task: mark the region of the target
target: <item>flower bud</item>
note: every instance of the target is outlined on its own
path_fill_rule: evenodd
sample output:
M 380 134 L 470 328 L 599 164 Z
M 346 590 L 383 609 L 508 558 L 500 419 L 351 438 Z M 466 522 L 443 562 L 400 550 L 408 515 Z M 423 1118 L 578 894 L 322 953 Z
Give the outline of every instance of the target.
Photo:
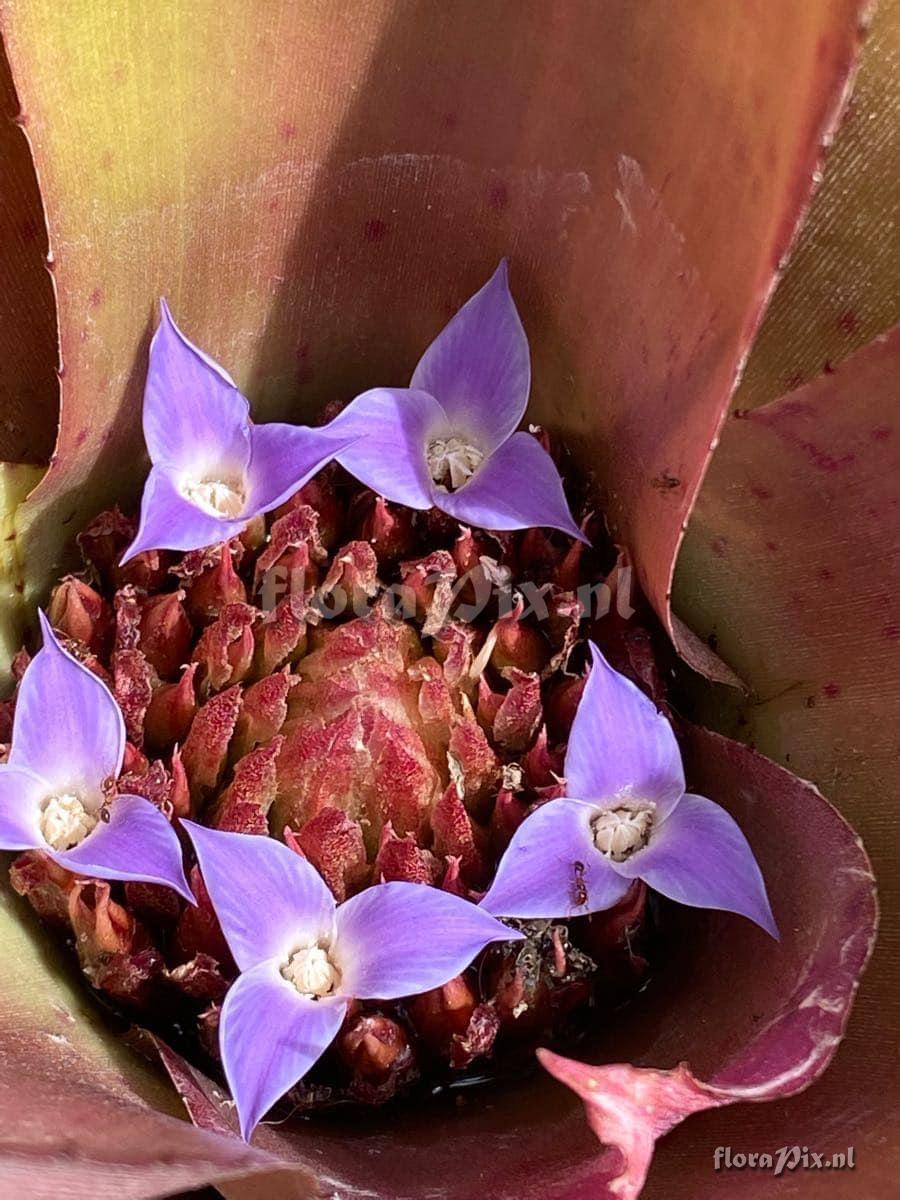
M 379 590 L 377 571 L 378 563 L 371 545 L 364 541 L 355 541 L 347 544 L 338 551 L 324 580 L 317 592 L 314 603 L 324 603 L 328 612 L 331 604 L 340 605 L 340 611 L 350 611 L 362 617 L 368 610 L 368 602 Z
M 512 792 L 504 788 L 499 791 L 490 821 L 491 841 L 495 856 L 498 859 L 527 814 L 528 806 Z
M 358 538 L 370 544 L 378 562 L 393 563 L 411 552 L 415 543 L 414 512 L 402 506 L 391 504 L 382 497 L 369 493 L 362 493 L 355 507 L 358 524 Z
M 187 736 L 197 709 L 195 690 L 195 678 L 200 664 L 192 663 L 185 667 L 178 682 L 163 684 L 154 690 L 144 718 L 144 729 L 145 741 L 150 748 L 157 751 L 166 749 L 177 743 L 182 743 Z
M 382 1083 L 392 1074 L 410 1070 L 414 1057 L 408 1034 L 395 1020 L 380 1014 L 361 1014 L 351 1016 L 337 1040 L 338 1052 L 343 1060 L 356 1076 L 372 1083 Z
M 121 905 L 110 898 L 110 884 L 104 881 L 95 880 L 77 882 L 69 894 L 69 916 L 75 936 L 75 942 L 82 965 L 96 966 L 102 957 L 142 948 L 146 944 L 145 935 L 133 916 Z
M 200 952 L 187 962 L 179 965 L 165 973 L 168 982 L 193 1001 L 211 1003 L 222 1002 L 228 989 L 230 980 L 223 972 L 219 963 L 209 955 Z
M 538 675 L 509 668 L 503 674 L 511 685 L 498 707 L 493 724 L 494 741 L 507 753 L 515 754 L 525 750 L 533 741 L 543 715 L 540 681 Z
M 408 1002 L 408 1012 L 416 1031 L 429 1048 L 438 1053 L 446 1053 L 449 1049 L 453 1038 L 465 1032 L 476 1006 L 476 995 L 464 975 L 458 975 L 439 988 L 418 995 Z
M 545 701 L 545 714 L 549 736 L 553 742 L 566 742 L 586 683 L 586 678 L 579 676 L 566 676 L 549 688 Z
M 54 589 L 47 612 L 48 619 L 55 629 L 69 637 L 78 640 L 92 652 L 103 656 L 108 650 L 113 627 L 112 613 L 106 601 L 90 586 L 73 576 L 68 576 Z
M 453 585 L 457 577 L 456 565 L 451 554 L 444 550 L 437 550 L 422 558 L 401 563 L 400 574 L 403 585 L 415 599 L 416 615 L 422 623 L 422 632 L 427 636 L 440 630 L 447 621 L 453 598 Z
M 511 612 L 498 619 L 488 639 L 492 644 L 490 663 L 499 673 L 510 666 L 522 671 L 540 674 L 549 661 L 551 653 L 549 645 L 540 633 L 522 620 L 523 603 L 520 599 Z
M 226 604 L 216 619 L 203 632 L 193 652 L 192 661 L 200 664 L 203 689 L 219 692 L 227 686 L 241 682 L 249 674 L 255 651 L 253 627 L 257 619 L 257 610 L 244 603 Z
M 248 551 L 256 551 L 264 545 L 267 535 L 265 516 L 259 514 L 251 519 L 239 536 L 240 543 Z
M 139 645 L 145 656 L 162 679 L 171 679 L 188 660 L 193 636 L 193 630 L 183 603 L 185 592 L 180 590 L 149 597 L 141 607 Z
M 524 780 L 528 786 L 534 789 L 552 786 L 559 782 L 563 772 L 563 759 L 562 754 L 549 750 L 546 726 L 542 726 L 533 746 L 521 759 Z
M 226 605 L 234 603 L 245 603 L 247 599 L 246 587 L 236 572 L 231 542 L 214 550 L 194 553 L 202 556 L 198 561 L 199 569 L 195 570 L 194 561 L 180 569 L 187 595 L 186 600 L 189 615 L 196 622 L 205 624 L 215 619 Z M 187 563 L 190 557 L 186 555 L 183 562 Z M 238 542 L 238 549 L 242 550 Z

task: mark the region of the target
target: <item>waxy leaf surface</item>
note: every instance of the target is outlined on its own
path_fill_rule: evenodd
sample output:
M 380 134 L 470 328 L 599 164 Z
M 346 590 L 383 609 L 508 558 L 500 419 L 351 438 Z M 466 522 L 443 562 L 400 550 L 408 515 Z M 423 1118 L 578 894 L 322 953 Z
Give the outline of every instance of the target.
M 437 9 L 378 0 L 321 6 L 253 5 L 196 0 L 150 8 L 86 0 L 64 19 L 53 0 L 18 6 L 5 0 L 0 21 L 45 202 L 57 290 L 63 379 L 60 439 L 53 467 L 20 519 L 30 532 L 32 576 L 38 588 L 61 555 L 65 533 L 112 499 L 134 496 L 141 481 L 138 408 L 155 297 L 166 293 L 190 337 L 228 366 L 262 418 L 301 417 L 328 400 L 377 384 L 403 383 L 425 345 L 504 253 L 533 348 L 535 386 L 530 416 L 561 428 L 597 475 L 599 497 L 664 620 L 673 559 L 738 369 L 809 192 L 818 154 L 838 115 L 858 46 L 861 0 L 818 0 L 776 9 L 704 3 L 572 3 L 550 18 L 542 2 Z

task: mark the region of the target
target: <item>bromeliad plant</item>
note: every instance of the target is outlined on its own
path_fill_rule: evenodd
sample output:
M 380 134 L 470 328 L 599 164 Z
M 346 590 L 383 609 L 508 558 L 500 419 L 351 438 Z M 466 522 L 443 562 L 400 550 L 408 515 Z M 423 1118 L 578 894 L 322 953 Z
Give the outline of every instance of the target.
M 378 1103 L 421 1082 L 446 1083 L 472 1064 L 518 1058 L 539 1037 L 565 1044 L 592 1008 L 620 1002 L 646 978 L 647 889 L 627 884 L 574 906 L 499 906 L 500 916 L 561 918 L 507 927 L 488 913 L 525 833 L 561 804 L 563 755 L 571 723 L 606 722 L 608 748 L 620 737 L 627 706 L 598 692 L 596 671 L 582 697 L 577 662 L 589 608 L 581 591 L 597 561 L 563 499 L 562 481 L 539 431 L 511 436 L 533 446 L 503 489 L 507 506 L 482 504 L 479 514 L 495 533 L 389 503 L 336 464 L 309 482 L 308 455 L 297 454 L 293 487 L 286 487 L 291 445 L 324 447 L 358 474 L 385 449 L 379 415 L 354 401 L 324 429 L 280 433 L 286 456 L 263 474 L 271 495 L 290 493 L 267 524 L 253 503 L 242 517 L 212 517 L 205 509 L 241 489 L 220 446 L 246 446 L 252 475 L 259 431 L 221 368 L 180 334 L 165 306 L 150 352 L 143 418 L 154 465 L 144 491 L 138 535 L 118 512 L 102 515 L 80 537 L 91 581 L 70 577 L 52 595 L 50 613 L 71 647 L 63 650 L 45 620 L 47 647 L 26 667 L 15 706 L 11 773 L 40 706 L 74 707 L 41 667 L 50 652 L 116 713 L 115 762 L 89 738 L 79 753 L 97 761 L 115 821 L 132 804 L 170 849 L 169 875 L 156 868 L 152 839 L 136 826 L 126 830 L 130 870 L 90 869 L 119 825 L 101 826 L 100 783 L 34 791 L 53 841 L 52 865 L 10 834 L 7 846 L 31 851 L 13 864 L 13 883 L 43 915 L 72 925 L 87 975 L 102 992 L 169 1037 L 158 1012 L 175 1008 L 196 1057 L 220 1059 L 247 1136 L 282 1093 L 308 1108 L 345 1099 Z M 528 350 L 503 267 L 436 342 L 446 379 L 465 375 L 470 427 L 483 429 L 508 391 L 504 425 L 521 414 L 529 377 Z M 187 907 L 135 886 L 100 894 L 88 919 L 81 901 L 85 877 L 181 882 Z M 584 849 L 550 843 L 536 873 L 576 867 Z M 190 893 L 171 819 L 188 830 L 197 860 Z M 97 937 L 101 922 L 122 927 L 113 970 Z M 496 531 L 526 521 L 562 526 L 572 537 Z M 515 489 L 535 461 L 550 489 Z M 479 487 L 488 462 L 476 464 L 458 491 Z M 577 912 L 611 910 L 583 929 L 570 920 Z M 266 610 L 272 578 L 288 590 Z M 128 728 L 130 769 L 118 783 Z M 517 580 L 539 605 L 527 613 Z M 211 528 L 226 540 L 194 545 Z M 9 824 L 21 818 L 11 789 Z M 593 892 L 594 866 L 583 877 Z
M 749 750 L 673 718 L 689 790 L 668 813 L 627 752 L 613 780 L 594 746 L 582 788 L 566 779 L 569 732 L 590 714 L 587 639 L 668 718 L 683 700 L 645 605 L 590 625 L 577 619 L 582 584 L 619 598 L 631 564 L 664 630 L 695 667 L 723 676 L 712 638 L 766 700 L 751 709 L 754 736 L 816 776 L 874 804 L 884 780 L 863 774 L 879 733 L 851 726 L 872 705 L 872 665 L 894 625 L 882 609 L 860 622 L 857 579 L 885 584 L 884 522 L 897 342 L 875 347 L 813 389 L 728 426 L 712 485 L 720 516 L 693 523 L 692 544 L 716 570 L 690 572 L 699 594 L 680 611 L 711 643 L 693 641 L 668 608 L 674 560 L 729 399 L 851 72 L 863 7 L 857 0 L 818 0 L 773 11 L 711 5 L 702 22 L 663 0 L 574 7 L 559 19 L 482 5 L 461 28 L 427 11 L 374 4 L 353 24 L 327 6 L 296 27 L 291 4 L 224 1 L 209 15 L 160 7 L 152 31 L 133 6 L 80 5 L 59 56 L 58 4 L 0 8 L 0 26 L 41 181 L 60 320 L 35 377 L 23 352 L 37 311 L 52 312 L 40 207 L 13 217 L 3 244 L 34 267 L 4 323 L 4 436 L 16 461 L 46 461 L 55 418 L 55 366 L 64 365 L 57 451 L 37 493 L 10 512 L 0 547 L 10 622 L 44 601 L 79 528 L 86 573 L 59 584 L 48 610 L 63 649 L 106 684 L 121 709 L 127 739 L 119 777 L 99 781 L 110 817 L 128 795 L 147 799 L 179 838 L 195 903 L 154 881 L 86 878 L 32 847 L 16 858 L 13 883 L 73 944 L 93 988 L 124 1017 L 147 1028 L 199 1131 L 166 1115 L 167 1095 L 117 1043 L 121 1022 L 89 1024 L 64 980 L 65 954 L 33 950 L 12 913 L 0 914 L 13 971 L 3 972 L 0 1183 L 35 1196 L 112 1197 L 125 1188 L 148 1197 L 256 1174 L 266 1194 L 367 1191 L 382 1199 L 438 1188 L 451 1200 L 472 1200 L 488 1177 L 498 1198 L 638 1195 L 656 1137 L 702 1107 L 792 1095 L 820 1076 L 841 1038 L 875 925 L 872 874 L 857 837 L 813 788 Z M 400 882 L 479 915 L 541 816 L 580 801 L 591 814 L 545 881 L 569 892 L 563 916 L 504 918 L 509 940 L 487 944 L 458 975 L 423 994 L 350 1000 L 334 1040 L 245 1144 L 222 1078 L 220 1020 L 245 976 L 185 831 L 257 844 L 326 883 L 337 912 Z M 134 501 L 148 316 L 160 289 L 173 289 L 179 320 L 245 384 L 257 421 L 306 419 L 328 400 L 408 379 L 417 354 L 508 248 L 535 355 L 530 415 L 554 432 L 516 433 L 528 364 L 502 270 L 472 305 L 509 332 L 510 358 L 486 370 L 479 324 L 459 315 L 425 356 L 410 387 L 365 393 L 317 430 L 284 431 L 305 450 L 290 492 L 334 435 L 357 438 L 292 495 L 260 469 L 246 407 L 221 371 L 192 350 L 197 395 L 211 393 L 214 418 L 197 455 L 171 409 L 162 408 L 147 508 L 158 524 L 141 546 L 137 522 L 103 506 Z M 645 884 L 673 878 L 659 857 L 698 794 L 712 798 L 736 820 L 759 862 L 782 941 L 728 912 L 673 903 Z M 830 256 L 811 327 L 841 331 L 802 367 L 835 361 L 860 341 Z M 361 1110 L 405 1091 L 484 1076 L 499 1077 L 491 1097 Z M 773 1106 L 766 1138 L 816 1143 L 829 1085 L 808 1109 Z M 722 1182 L 683 1141 L 663 1190 L 697 1200 Z M 853 1088 L 879 1095 L 878 1071 L 849 1048 L 829 1101 Z M 704 852 L 675 871 L 708 904 L 720 863 Z M 73 794 L 92 816 L 94 781 L 48 778 L 40 802 Z M 543 1066 L 581 1097 L 607 1155 L 585 1140 L 581 1107 L 530 1065 L 535 1043 Z M 308 995 L 326 984 L 321 938 L 295 971 Z M 892 1139 L 873 1123 L 855 1131 L 862 1171 Z M 741 843 L 731 837 L 749 912 L 767 916 Z M 615 906 L 585 914 L 595 877 L 615 886 L 636 874 Z M 259 1080 L 276 1085 L 279 1054 L 257 1033 Z M 208 529 L 191 550 L 158 549 L 190 522 Z M 294 579 L 295 593 L 264 602 L 265 583 Z M 878 1036 L 894 996 L 873 992 Z M 471 361 L 444 361 L 464 330 Z M 353 1107 L 321 1121 L 315 1110 L 349 1100 Z M 278 972 L 294 1012 L 309 1006 Z M 14 167 L 11 206 L 29 190 Z M 78 845 L 100 845 L 103 816 Z M 32 473 L 3 470 L 10 492 Z M 172 327 L 173 362 L 190 349 Z M 769 361 L 781 384 L 797 366 Z M 828 605 L 809 590 L 830 579 Z
M 760 870 L 738 824 L 720 805 L 686 792 L 680 753 L 668 719 L 583 636 L 592 618 L 582 585 L 596 560 L 566 504 L 558 469 L 536 433 L 510 434 L 528 397 L 528 348 L 502 266 L 433 343 L 414 376 L 445 396 L 444 417 L 426 392 L 367 392 L 320 431 L 251 425 L 245 403 L 221 368 L 180 334 L 165 306 L 150 352 L 143 418 L 152 461 L 136 537 L 116 513 L 100 517 L 80 539 L 99 591 L 75 577 L 59 585 L 50 607 L 73 652 L 63 649 L 42 615 L 46 646 L 23 671 L 7 767 L 6 846 L 32 852 L 13 866 L 13 883 L 46 916 L 64 913 L 81 943 L 82 964 L 95 985 L 170 1038 L 158 1012 L 175 1004 L 195 1056 L 220 1058 L 246 1138 L 283 1094 L 308 1108 L 344 1099 L 380 1103 L 418 1083 L 441 1083 L 484 1059 L 497 1071 L 538 1039 L 565 1045 L 594 1014 L 622 1001 L 645 982 L 658 925 L 647 895 L 746 915 L 777 937 Z M 83 877 L 171 883 L 189 905 L 134 889 L 95 902 L 93 936 L 84 937 Z M 98 970 L 100 920 L 124 927 L 114 972 Z M 134 776 L 149 798 L 116 794 L 127 723 Z M 188 891 L 172 819 L 177 817 L 194 845 L 194 894 Z M 61 740 L 35 759 L 38 724 L 55 718 Z M 260 608 L 272 575 L 287 577 L 288 591 L 268 612 Z M 309 445 L 341 462 L 310 481 Z M 450 495 L 493 533 L 454 521 Z M 489 443 L 503 435 L 510 457 L 501 471 Z M 575 665 L 587 648 L 594 660 L 586 682 Z M 398 584 L 411 604 L 398 613 L 389 601 Z M 78 746 L 73 711 L 90 731 Z M 663 696 L 652 655 L 646 662 L 659 697 Z M 32 773 L 54 761 L 53 783 Z M 411 485 L 431 470 L 430 493 Z M 110 670 L 113 695 L 94 674 Z M 563 528 L 555 540 L 538 527 Z
M 345 1101 L 377 1105 L 423 1085 L 443 1087 L 475 1070 L 503 1077 L 539 1045 L 572 1046 L 651 979 L 668 935 L 664 900 L 744 915 L 778 938 L 761 871 L 740 826 L 717 802 L 686 792 L 685 777 L 646 623 L 596 623 L 589 608 L 598 553 L 572 517 L 543 432 L 513 433 L 528 395 L 528 348 L 502 266 L 432 345 L 413 377 L 433 390 L 367 391 L 319 430 L 254 425 L 229 376 L 179 332 L 165 305 L 149 358 L 143 420 L 152 462 L 137 529 L 116 510 L 98 517 L 80 536 L 88 578 L 67 577 L 54 592 L 49 610 L 65 646 L 41 613 L 44 647 L 25 667 L 11 711 L 12 749 L 0 772 L 4 845 L 25 852 L 12 865 L 12 883 L 45 918 L 72 931 L 85 975 L 113 1003 L 228 1082 L 245 1139 L 282 1098 L 307 1111 Z M 612 667 L 585 634 L 591 627 L 651 690 L 654 698 Z M 178 826 L 191 838 L 191 891 L 185 878 Z

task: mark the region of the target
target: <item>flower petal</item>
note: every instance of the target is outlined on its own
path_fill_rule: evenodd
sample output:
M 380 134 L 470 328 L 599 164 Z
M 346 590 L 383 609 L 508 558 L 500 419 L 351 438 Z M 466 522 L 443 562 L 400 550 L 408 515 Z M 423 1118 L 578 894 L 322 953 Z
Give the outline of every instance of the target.
M 620 874 L 629 878 L 641 878 L 653 889 L 680 903 L 697 907 L 720 909 L 748 917 L 777 939 L 779 935 L 771 910 L 762 874 L 748 842 L 738 825 L 725 809 L 703 796 L 686 794 L 669 815 L 654 831 L 646 848 L 616 866 Z
M 270 837 L 212 830 L 184 819 L 182 823 L 193 842 L 202 876 L 229 946 L 239 967 L 244 971 L 269 958 L 286 959 L 299 942 L 332 933 L 335 905 L 333 896 L 313 866 L 285 845 Z
M 35 848 L 43 844 L 39 823 L 41 802 L 47 794 L 47 784 L 41 777 L 22 767 L 17 768 L 2 763 L 0 767 L 0 847 L 4 850 L 19 850 Z
M 438 399 L 447 414 L 451 431 L 473 435 L 483 450 L 490 451 L 501 444 L 517 427 L 525 411 L 530 387 L 530 356 L 527 338 L 509 289 L 507 261 L 503 260 L 487 283 L 465 303 L 426 350 L 415 369 L 410 387 L 423 389 Z
M 493 884 L 481 902 L 481 907 L 499 916 L 527 918 L 569 917 L 606 909 L 622 898 L 628 886 L 594 845 L 590 827 L 590 819 L 597 811 L 596 807 L 574 799 L 557 799 L 544 804 L 529 815 L 516 831 L 499 864 Z M 582 902 L 581 883 L 587 892 L 587 902 Z
M 250 426 L 251 458 L 247 473 L 248 493 L 244 516 L 245 520 L 276 507 L 300 488 L 341 450 L 347 447 L 354 439 L 330 436 L 322 429 L 278 423 Z
M 591 642 L 593 665 L 572 726 L 565 763 L 567 788 L 570 793 L 606 805 L 620 797 L 631 796 L 656 803 L 659 818 L 671 811 L 684 792 L 685 784 L 681 755 L 670 724 L 653 703 L 637 686 L 610 666 L 596 646 Z
M 121 559 L 122 565 L 143 551 L 152 549 L 189 550 L 215 545 L 236 536 L 247 524 L 246 518 L 231 520 L 214 516 L 195 505 L 180 492 L 167 468 L 154 466 L 150 471 L 143 492 L 139 527 L 135 538 Z
M 100 679 L 68 653 L 58 641 L 45 614 L 38 611 L 44 645 L 25 670 L 17 695 L 9 765 L 29 769 L 47 782 L 50 790 L 99 791 L 105 778 L 118 776 L 124 755 L 125 729 L 121 712 L 111 693 Z
M 551 457 L 531 434 L 522 432 L 514 434 L 487 457 L 469 481 L 455 492 L 447 492 L 434 487 L 432 494 L 433 504 L 463 522 L 485 529 L 506 530 L 534 527 L 555 528 L 583 542 L 587 540 L 576 524 L 570 512 L 558 471 Z
M 250 460 L 249 405 L 227 373 L 182 334 L 173 320 L 165 300 L 160 300 L 161 320 L 151 342 L 143 408 L 144 436 L 153 465 L 166 466 L 176 472 L 200 473 L 207 466 L 227 465 L 232 473 L 242 474 Z
M 483 909 L 452 894 L 424 885 L 393 881 L 369 887 L 338 907 L 333 955 L 342 972 L 341 992 L 360 999 L 390 999 L 417 994 L 442 985 L 469 965 L 475 957 L 489 942 L 520 940 L 521 934 L 502 925 Z
M 68 851 L 46 850 L 54 860 L 71 871 L 95 878 L 157 883 L 172 888 L 192 904 L 196 902 L 184 873 L 181 844 L 171 823 L 155 805 L 140 796 L 118 795 L 107 808 L 109 820 L 98 824 L 78 846 Z
M 330 436 L 358 439 L 336 456 L 341 465 L 358 479 L 390 501 L 420 510 L 432 508 L 431 481 L 425 458 L 426 443 L 433 432 L 446 430 L 447 419 L 439 403 L 429 393 L 412 389 L 380 388 L 361 393 L 327 426 Z
M 314 1001 L 301 996 L 280 974 L 278 964 L 270 960 L 258 964 L 241 975 L 230 988 L 222 1008 L 219 1032 L 219 1043 L 225 1073 L 238 1113 L 242 1136 L 248 1141 L 258 1122 L 275 1101 L 299 1081 L 334 1039 L 346 1015 L 347 1001 L 329 999 Z

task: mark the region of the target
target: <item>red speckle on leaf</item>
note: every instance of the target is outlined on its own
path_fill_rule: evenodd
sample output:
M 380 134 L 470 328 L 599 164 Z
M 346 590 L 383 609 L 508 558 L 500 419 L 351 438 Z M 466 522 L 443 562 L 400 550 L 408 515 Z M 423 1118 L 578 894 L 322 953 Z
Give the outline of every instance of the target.
M 777 542 L 773 541 L 767 541 L 765 544 L 768 551 L 772 553 L 776 553 L 779 547 Z
M 829 682 L 823 686 L 822 691 L 825 696 L 829 698 L 836 698 L 841 692 L 841 687 L 837 683 Z
M 833 571 L 828 567 L 822 567 L 819 571 L 819 578 L 824 581 L 831 581 L 833 578 Z
M 822 35 L 818 40 L 816 50 L 817 57 L 820 62 L 826 61 L 829 56 L 831 48 L 829 39 L 826 35 Z
M 111 150 L 107 149 L 101 154 L 99 162 L 102 169 L 107 170 L 111 169 L 114 161 L 114 156 Z
M 450 111 L 443 114 L 441 118 L 441 126 L 446 129 L 453 129 L 457 127 L 459 121 L 458 114 L 454 111 Z
M 29 217 L 21 222 L 20 227 L 20 232 L 22 240 L 24 244 L 29 244 L 35 241 L 40 235 L 42 227 L 40 222 L 35 217 Z
M 304 341 L 297 346 L 295 353 L 295 358 L 297 366 L 296 375 L 296 380 L 298 384 L 303 384 L 309 382 L 313 374 L 309 360 L 309 356 L 310 350 L 309 343 Z
M 78 433 L 76 437 L 76 445 L 80 447 L 84 444 L 88 437 L 89 432 L 88 429 L 81 429 Z
M 772 491 L 761 485 L 753 484 L 750 488 L 751 495 L 755 498 L 762 501 L 768 500 L 773 497 Z
M 267 208 L 270 213 L 273 213 L 279 210 L 280 206 L 280 201 L 278 197 L 272 197 L 268 203 Z
M 892 622 L 885 626 L 882 632 L 883 637 L 887 640 L 894 641 L 900 639 L 900 622 Z
M 852 334 L 857 331 L 859 324 L 858 317 L 852 309 L 846 309 L 838 316 L 837 325 L 841 332 L 848 334 Z
M 366 241 L 374 243 L 380 242 L 385 236 L 388 230 L 387 224 L 381 218 L 371 218 L 364 224 L 364 236 Z
M 103 300 L 103 291 L 98 287 L 92 291 L 89 297 L 89 303 L 91 307 L 95 308 L 100 306 Z
M 724 557 L 727 552 L 727 539 L 720 536 L 711 540 L 710 544 L 713 554 L 717 557 Z
M 779 407 L 783 416 L 793 416 L 812 415 L 814 410 L 807 400 L 790 399 L 781 403 Z M 761 412 L 757 414 L 758 419 L 767 420 L 766 415 Z
M 279 128 L 279 133 L 282 139 L 287 142 L 293 140 L 297 132 L 297 126 L 292 122 L 283 122 Z
M 892 435 L 893 431 L 891 427 L 886 425 L 878 425 L 872 429 L 871 434 L 872 439 L 876 441 L 887 441 Z
M 494 211 L 501 212 L 508 206 L 509 200 L 509 192 L 506 184 L 502 181 L 495 181 L 490 188 L 488 198 L 488 204 Z

